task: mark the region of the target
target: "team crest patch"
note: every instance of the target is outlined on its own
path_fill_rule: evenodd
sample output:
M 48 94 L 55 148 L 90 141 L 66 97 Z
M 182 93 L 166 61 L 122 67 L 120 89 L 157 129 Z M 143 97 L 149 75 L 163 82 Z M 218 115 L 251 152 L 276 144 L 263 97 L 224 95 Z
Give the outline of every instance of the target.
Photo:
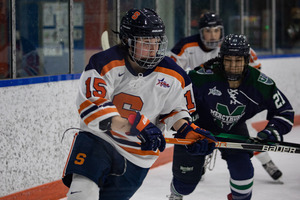
M 161 78 L 163 79 L 158 79 L 158 81 L 156 85 L 157 85 L 164 88 L 169 88 L 170 86 L 165 80 L 165 78 Z
M 270 79 L 270 78 L 265 75 L 266 74 L 261 73 L 259 77 L 258 76 L 258 81 L 263 83 L 267 85 L 271 85 L 275 83 Z
M 216 85 L 214 88 L 210 89 L 209 88 L 209 92 L 208 95 L 221 96 L 222 94 L 222 92 L 216 89 Z

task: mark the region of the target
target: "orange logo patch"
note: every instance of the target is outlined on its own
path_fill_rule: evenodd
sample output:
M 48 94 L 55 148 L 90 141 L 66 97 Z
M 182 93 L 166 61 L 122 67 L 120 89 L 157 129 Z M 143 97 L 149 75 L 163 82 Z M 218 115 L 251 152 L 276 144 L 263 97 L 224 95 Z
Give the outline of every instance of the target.
M 136 11 L 132 16 L 131 18 L 134 20 L 136 20 L 140 14 L 140 12 Z

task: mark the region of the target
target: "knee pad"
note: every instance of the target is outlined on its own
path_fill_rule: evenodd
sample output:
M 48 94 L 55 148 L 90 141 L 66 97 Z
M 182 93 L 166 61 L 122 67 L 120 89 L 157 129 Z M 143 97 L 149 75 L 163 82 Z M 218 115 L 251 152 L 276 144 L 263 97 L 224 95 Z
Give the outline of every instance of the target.
M 67 194 L 67 200 L 98 200 L 99 198 L 99 188 L 97 184 L 88 178 L 84 176 L 77 174 L 73 174 L 73 178 L 69 190 Z
M 197 183 L 185 183 L 175 178 L 173 178 L 171 185 L 171 193 L 173 193 L 179 195 L 188 195 L 192 193 L 196 187 L 197 185 Z

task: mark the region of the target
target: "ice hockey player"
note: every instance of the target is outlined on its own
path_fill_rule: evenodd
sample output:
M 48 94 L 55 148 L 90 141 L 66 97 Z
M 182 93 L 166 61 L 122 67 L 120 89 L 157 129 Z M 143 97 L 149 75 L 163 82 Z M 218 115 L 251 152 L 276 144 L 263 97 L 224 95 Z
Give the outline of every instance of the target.
M 216 135 L 220 133 L 226 133 L 249 136 L 245 121 L 262 111 L 267 109 L 267 117 L 268 123 L 264 130 L 257 133 L 257 137 L 263 141 L 279 141 L 283 140 L 283 135 L 288 133 L 292 129 L 294 117 L 294 112 L 292 107 L 285 95 L 279 90 L 273 80 L 258 70 L 248 65 L 250 57 L 249 52 L 250 47 L 244 35 L 231 34 L 226 36 L 221 46 L 220 53 L 211 66 L 190 71 L 189 75 L 192 81 L 194 91 L 196 106 L 196 111 L 194 116 L 193 114 L 194 123 L 210 131 Z M 227 163 L 230 176 L 230 186 L 231 192 L 228 196 L 228 200 L 250 200 L 252 195 L 254 170 L 251 160 L 253 153 L 245 150 L 220 149 L 222 157 Z M 173 168 L 173 179 L 171 183 L 171 194 L 169 199 L 182 199 L 184 195 L 192 193 L 200 179 L 205 156 L 191 156 L 185 152 L 183 146 L 175 145 L 174 151 Z M 191 171 L 183 171 L 182 166 L 188 167 Z M 205 198 L 210 199 L 207 195 Z
M 172 48 L 171 52 L 171 56 L 177 63 L 179 65 L 187 71 L 199 66 L 203 66 L 203 64 L 209 60 L 218 56 L 221 44 L 224 38 L 224 32 L 223 21 L 218 15 L 211 11 L 203 14 L 199 22 L 199 33 L 195 35 L 185 38 L 180 41 Z M 274 180 L 278 180 L 282 175 L 282 173 L 274 163 L 271 158 L 267 152 L 255 152 L 255 156 L 261 163 L 264 168 L 267 172 Z M 257 69 L 261 69 L 261 65 L 254 50 L 250 47 L 250 56 L 249 65 Z
M 63 176 L 63 183 L 69 187 L 68 200 L 122 200 L 129 199 L 141 185 L 149 169 L 164 149 L 166 143 L 162 132 L 163 128 L 179 130 L 175 137 L 186 138 L 202 138 L 199 142 L 188 146 L 186 150 L 196 154 L 206 154 L 213 151 L 215 138 L 209 132 L 189 122 L 191 112 L 195 110 L 195 106 L 192 91 L 192 85 L 190 79 L 183 69 L 178 66 L 173 60 L 164 56 L 167 49 L 167 41 L 164 24 L 160 17 L 151 9 L 130 9 L 121 20 L 119 36 L 122 43 L 106 50 L 93 55 L 81 76 L 79 83 L 79 90 L 76 102 L 80 120 L 80 132 L 75 135 L 71 150 L 66 165 Z

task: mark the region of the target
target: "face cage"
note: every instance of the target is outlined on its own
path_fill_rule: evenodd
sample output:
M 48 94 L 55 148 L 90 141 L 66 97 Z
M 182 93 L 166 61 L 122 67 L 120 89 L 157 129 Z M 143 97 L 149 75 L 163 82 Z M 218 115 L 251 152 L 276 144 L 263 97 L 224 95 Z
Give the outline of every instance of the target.
M 143 37 L 141 37 L 133 36 L 135 37 L 132 39 L 128 39 L 129 53 L 133 61 L 137 63 L 140 67 L 147 69 L 151 69 L 157 66 L 158 63 L 165 57 L 167 48 L 168 41 L 166 36 Z M 157 42 L 151 42 L 154 38 Z M 154 47 L 157 45 L 157 48 Z M 139 45 L 136 44 L 139 43 Z
M 223 55 L 222 62 L 222 70 L 223 70 L 226 77 L 228 81 L 238 81 L 242 79 L 242 77 L 243 79 L 246 73 L 247 69 L 247 68 L 249 61 L 249 57 L 244 57 L 245 61 L 245 63 L 243 67 L 243 71 L 240 73 L 234 73 L 226 72 L 225 67 L 223 61 L 224 63 L 224 57 Z
M 222 42 L 224 38 L 224 30 L 223 26 L 219 25 L 220 26 L 210 27 L 204 27 L 199 30 L 200 34 L 200 38 L 202 42 L 206 47 L 210 49 L 214 49 L 218 47 Z M 215 28 L 213 29 L 220 28 L 221 30 L 221 32 L 220 39 L 215 41 L 205 41 L 203 34 L 204 33 L 202 33 L 205 28 Z

